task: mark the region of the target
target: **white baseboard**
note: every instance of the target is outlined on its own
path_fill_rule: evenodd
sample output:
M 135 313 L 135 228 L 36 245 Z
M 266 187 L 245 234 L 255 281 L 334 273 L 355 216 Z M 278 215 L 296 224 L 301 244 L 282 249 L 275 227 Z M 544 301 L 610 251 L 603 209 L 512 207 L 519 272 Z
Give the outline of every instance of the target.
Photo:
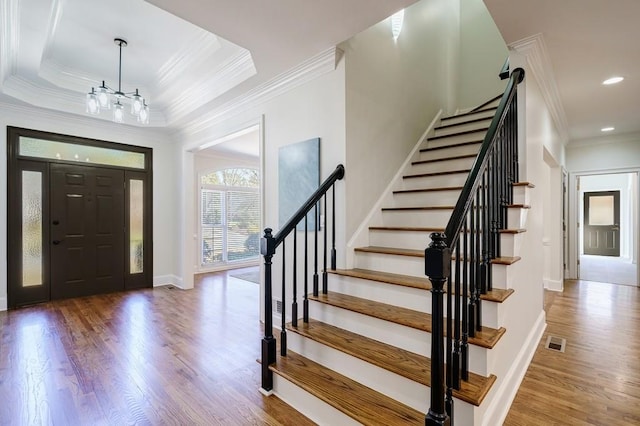
M 0 311 L 6 311 L 8 308 L 8 302 L 6 297 L 1 297 L 0 300 Z
M 161 276 L 155 276 L 153 279 L 153 287 L 158 287 L 162 286 L 173 285 L 179 288 L 184 289 L 183 282 L 181 278 L 175 275 L 165 275 Z
M 546 316 L 543 310 L 539 316 L 530 332 L 507 375 L 496 395 L 484 414 L 482 425 L 487 426 L 502 425 L 507 415 L 537 348 L 539 342 L 546 328 Z
M 562 292 L 563 290 L 563 281 L 557 280 L 543 279 L 544 284 L 544 288 L 551 291 Z

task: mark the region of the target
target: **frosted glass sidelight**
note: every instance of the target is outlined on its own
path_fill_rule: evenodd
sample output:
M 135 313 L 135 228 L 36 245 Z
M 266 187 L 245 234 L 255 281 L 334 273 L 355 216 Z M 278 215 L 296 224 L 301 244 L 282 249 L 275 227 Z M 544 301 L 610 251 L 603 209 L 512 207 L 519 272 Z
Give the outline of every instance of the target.
M 43 232 L 42 191 L 42 173 L 34 171 L 22 171 L 22 287 L 28 287 L 42 285 L 43 257 L 43 248 L 42 244 Z
M 144 264 L 143 259 L 144 250 L 143 241 L 144 235 L 143 231 L 144 219 L 143 198 L 144 192 L 142 180 L 135 180 L 131 179 L 129 184 L 130 192 L 129 214 L 130 254 L 130 274 L 142 273 Z
M 614 225 L 614 198 L 611 194 L 606 196 L 589 196 L 589 225 L 601 226 Z
M 19 155 L 24 156 L 93 164 L 117 166 L 130 168 L 141 169 L 145 169 L 145 154 L 141 153 L 122 150 L 112 149 L 39 139 L 27 137 L 20 137 L 19 146 Z

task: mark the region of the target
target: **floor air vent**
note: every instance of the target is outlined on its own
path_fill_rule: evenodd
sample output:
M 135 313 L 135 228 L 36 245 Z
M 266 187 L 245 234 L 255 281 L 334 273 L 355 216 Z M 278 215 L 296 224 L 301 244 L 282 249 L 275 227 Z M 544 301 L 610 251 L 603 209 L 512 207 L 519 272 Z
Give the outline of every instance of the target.
M 566 339 L 558 337 L 552 336 L 548 336 L 545 347 L 548 349 L 561 352 L 564 353 L 565 351 L 566 343 Z

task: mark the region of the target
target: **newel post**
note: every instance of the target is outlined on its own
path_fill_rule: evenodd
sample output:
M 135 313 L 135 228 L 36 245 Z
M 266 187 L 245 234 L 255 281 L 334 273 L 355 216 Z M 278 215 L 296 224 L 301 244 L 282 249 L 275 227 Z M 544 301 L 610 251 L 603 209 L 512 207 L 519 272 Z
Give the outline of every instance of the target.
M 268 366 L 276 361 L 276 341 L 273 335 L 272 300 L 272 258 L 275 253 L 275 239 L 272 235 L 272 229 L 267 227 L 264 231 L 264 236 L 261 240 L 260 251 L 264 258 L 265 272 L 264 307 L 265 311 L 264 326 L 264 337 L 262 340 L 261 366 L 262 370 L 262 380 L 261 391 L 264 393 L 270 393 L 273 388 L 273 374 Z
M 425 426 L 450 425 L 450 420 L 445 410 L 444 335 L 444 311 L 443 307 L 444 291 L 444 285 L 449 276 L 451 264 L 451 252 L 446 243 L 446 235 L 442 233 L 432 233 L 430 237 L 432 241 L 425 251 L 425 273 L 429 278 L 432 284 L 432 306 L 431 359 L 431 392 L 430 407 L 425 419 Z

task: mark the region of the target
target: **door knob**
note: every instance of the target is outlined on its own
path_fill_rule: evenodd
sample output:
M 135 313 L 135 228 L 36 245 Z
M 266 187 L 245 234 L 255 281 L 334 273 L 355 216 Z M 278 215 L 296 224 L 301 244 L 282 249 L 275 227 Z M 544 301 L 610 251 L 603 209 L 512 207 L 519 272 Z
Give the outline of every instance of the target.
M 53 240 L 53 245 L 58 245 L 62 242 L 60 240 Z

